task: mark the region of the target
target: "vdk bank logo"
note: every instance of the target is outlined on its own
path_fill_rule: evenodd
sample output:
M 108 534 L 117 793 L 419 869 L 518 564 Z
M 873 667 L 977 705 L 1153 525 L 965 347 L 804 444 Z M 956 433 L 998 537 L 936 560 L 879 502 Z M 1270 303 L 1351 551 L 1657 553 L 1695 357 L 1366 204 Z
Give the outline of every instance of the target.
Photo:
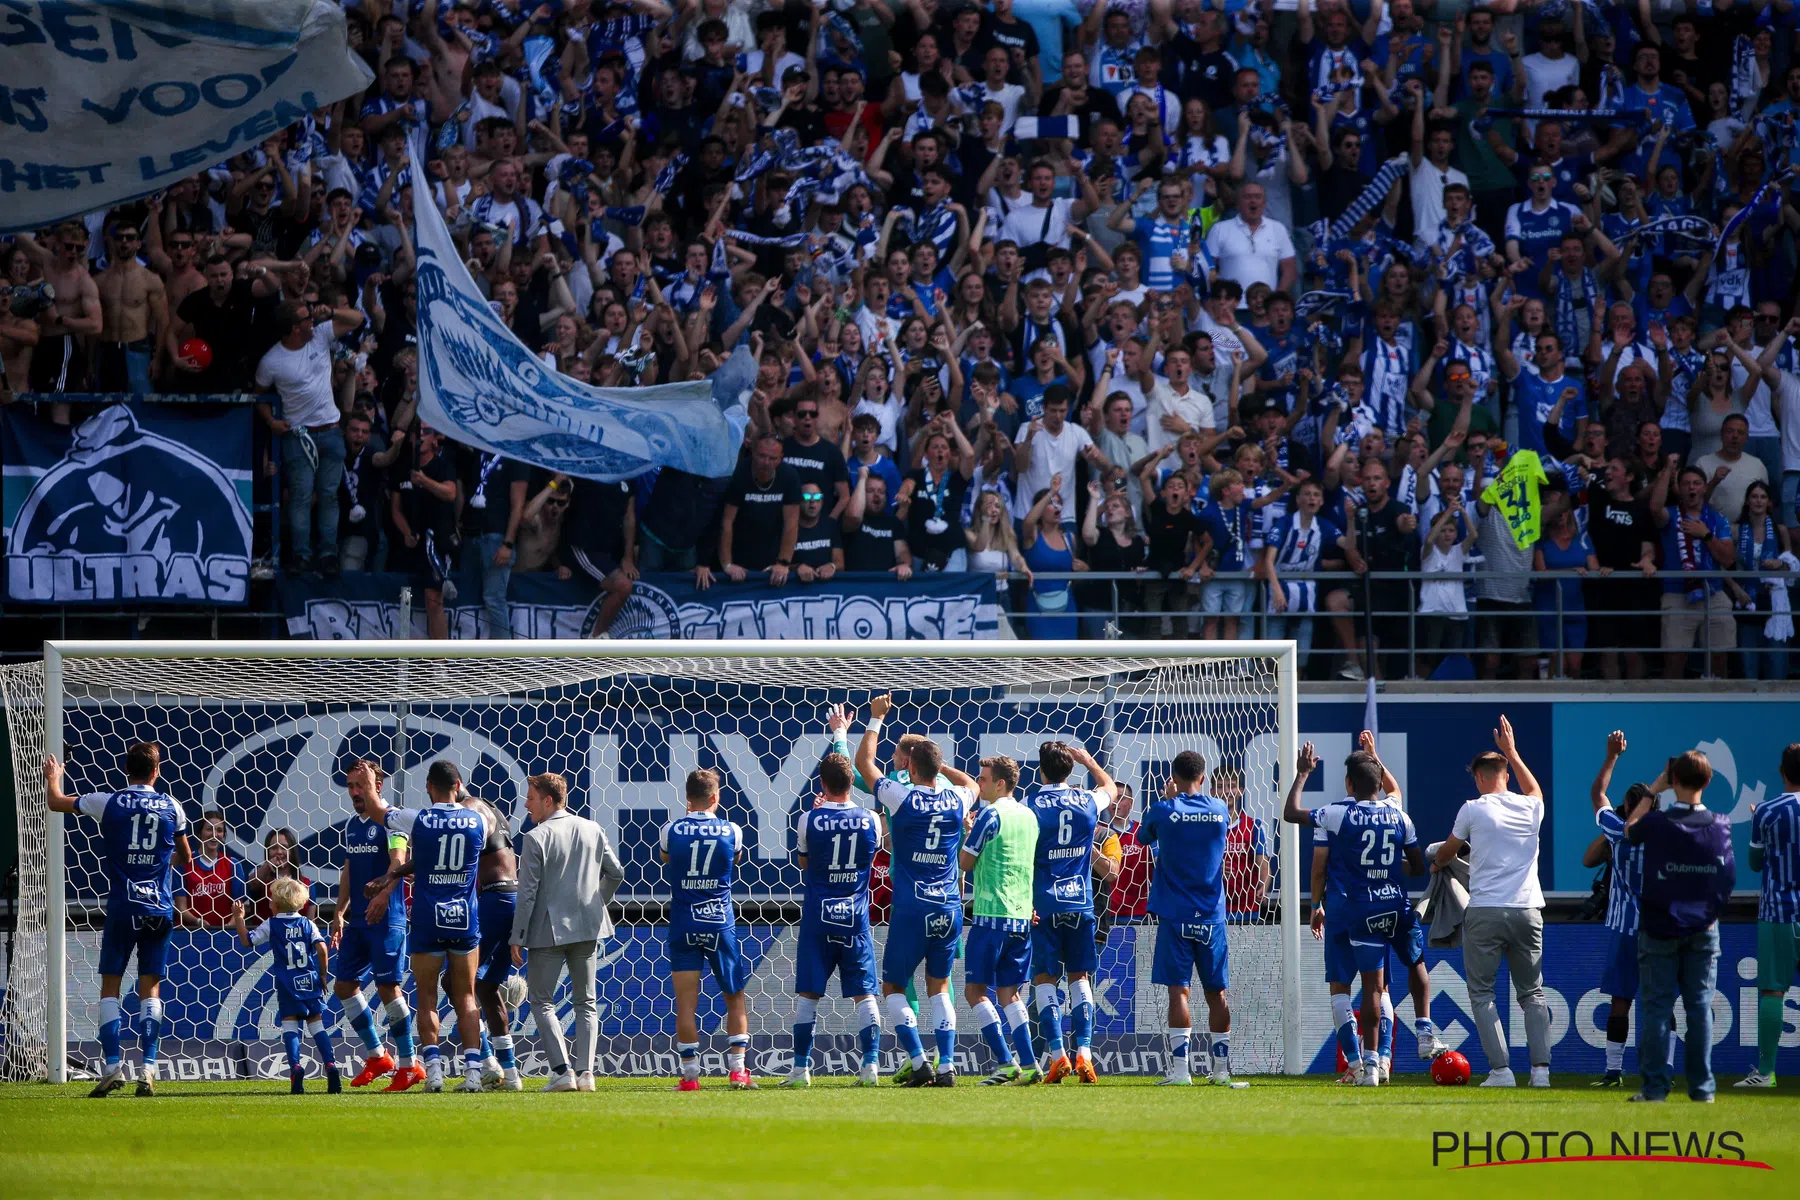
M 244 602 L 250 566 L 252 533 L 249 516 L 237 489 L 221 467 L 192 446 L 142 429 L 130 407 L 116 404 L 79 426 L 63 458 L 39 476 L 13 517 L 7 547 L 7 594 L 12 600 L 55 603 L 118 600 L 185 600 L 231 603 Z

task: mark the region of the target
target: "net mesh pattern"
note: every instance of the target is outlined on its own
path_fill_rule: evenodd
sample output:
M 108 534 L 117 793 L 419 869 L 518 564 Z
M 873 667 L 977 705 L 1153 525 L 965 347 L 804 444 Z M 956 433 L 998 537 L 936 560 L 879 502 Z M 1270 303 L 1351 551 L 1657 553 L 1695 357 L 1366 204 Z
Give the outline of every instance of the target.
M 321 926 L 333 910 L 350 809 L 343 770 L 359 757 L 383 763 L 389 803 L 422 806 L 424 767 L 442 757 L 458 763 L 470 791 L 491 802 L 520 834 L 527 776 L 552 770 L 570 782 L 570 808 L 602 824 L 627 867 L 614 914 L 624 918 L 600 966 L 602 1074 L 673 1073 L 674 1013 L 662 936 L 669 891 L 655 849 L 660 828 L 682 809 L 681 781 L 698 766 L 721 772 L 723 813 L 744 828 L 747 851 L 737 887 L 756 1065 L 776 1071 L 790 1047 L 800 874 L 793 854 L 796 814 L 816 796 L 816 763 L 831 748 L 823 716 L 837 702 L 854 706 L 853 747 L 874 692 L 894 694 L 880 755 L 885 769 L 901 731 L 933 736 L 951 763 L 974 773 L 981 755 L 1008 753 L 1023 765 L 1022 790 L 1034 783 L 1038 744 L 1050 738 L 1081 742 L 1135 795 L 1133 818 L 1161 792 L 1175 753 L 1197 749 L 1208 762 L 1210 790 L 1233 801 L 1240 812 L 1227 862 L 1234 1069 L 1247 1073 L 1282 1071 L 1281 945 L 1275 900 L 1279 694 L 1273 657 L 691 656 L 672 657 L 192 658 L 71 658 L 64 661 L 63 741 L 71 794 L 122 787 L 122 755 L 130 741 L 153 738 L 166 748 L 161 788 L 182 802 L 190 822 L 217 810 L 240 891 L 279 868 L 309 879 Z M 203 891 L 169 944 L 162 1071 L 190 1079 L 279 1071 L 277 1015 L 267 957 L 241 952 Z M 5 1072 L 40 1079 L 47 1069 L 43 937 L 48 886 L 42 773 L 45 675 L 41 664 L 2 672 L 19 795 L 22 890 L 18 955 L 6 1001 Z M 1115 915 L 1096 976 L 1096 1059 L 1103 1071 L 1160 1071 L 1167 998 L 1149 979 L 1155 931 L 1142 906 L 1152 862 L 1127 834 L 1125 871 L 1108 902 Z M 106 892 L 95 821 L 66 817 L 68 1043 L 77 1061 L 91 1055 L 96 1036 L 98 946 Z M 837 996 L 820 1003 L 815 1073 L 849 1062 L 854 1006 Z M 979 1070 L 987 1058 L 961 994 L 961 967 L 955 973 L 961 1053 Z M 702 995 L 701 1028 L 720 1043 L 724 1008 L 709 977 Z M 876 952 L 886 939 L 885 881 L 878 868 L 874 900 Z M 512 1034 L 534 1046 L 531 1008 L 514 1010 Z M 136 1007 L 126 980 L 128 1033 Z M 544 1071 L 529 1048 L 521 1066 Z M 326 1015 L 348 1033 L 334 1001 Z

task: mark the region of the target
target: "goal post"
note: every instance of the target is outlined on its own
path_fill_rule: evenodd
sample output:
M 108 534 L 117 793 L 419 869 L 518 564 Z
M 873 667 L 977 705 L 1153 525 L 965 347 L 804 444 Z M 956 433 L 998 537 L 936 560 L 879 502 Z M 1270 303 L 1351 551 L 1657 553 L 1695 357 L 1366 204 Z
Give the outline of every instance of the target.
M 419 804 L 425 765 L 440 756 L 459 763 L 471 791 L 492 801 L 520 832 L 526 775 L 555 770 L 570 780 L 570 807 L 603 823 L 628 866 L 617 904 L 625 918 L 601 965 L 601 1073 L 660 1073 L 673 1017 L 659 958 L 667 892 L 654 852 L 655 830 L 680 807 L 681 776 L 698 765 L 721 770 L 726 813 L 745 827 L 748 852 L 737 895 L 750 958 L 753 1047 L 766 1070 L 787 1047 L 799 878 L 791 850 L 795 815 L 816 791 L 816 762 L 829 748 L 823 714 L 836 702 L 856 706 L 851 745 L 864 726 L 870 694 L 895 694 L 882 760 L 901 729 L 932 735 L 964 769 L 984 754 L 1011 753 L 1034 783 L 1037 743 L 1058 737 L 1082 741 L 1135 795 L 1133 819 L 1157 797 L 1175 752 L 1198 748 L 1208 763 L 1208 791 L 1232 792 L 1244 842 L 1227 861 L 1235 1062 L 1240 1073 L 1305 1071 L 1300 995 L 1301 832 L 1279 821 L 1299 745 L 1295 644 L 1276 641 L 420 641 L 50 642 L 42 662 L 0 670 L 16 781 L 21 878 L 16 950 L 0 1020 L 0 1076 L 64 1082 L 91 1042 L 98 926 L 105 891 L 91 822 L 47 814 L 41 768 L 46 753 L 65 760 L 72 794 L 120 787 L 125 744 L 151 738 L 166 746 L 163 785 L 195 819 L 218 811 L 241 878 L 269 860 L 299 869 L 324 907 L 333 902 L 347 806 L 342 769 L 357 757 L 384 763 L 391 802 Z M 275 1041 L 270 979 L 218 926 L 197 918 L 175 933 L 165 991 L 164 1071 L 181 1055 L 182 1078 L 269 1074 L 253 1047 Z M 1096 973 L 1096 1052 L 1122 1074 L 1160 1069 L 1165 997 L 1149 980 L 1154 921 L 1124 906 Z M 820 1029 L 849 1037 L 848 1006 L 822 1001 Z M 514 1021 L 522 1045 L 535 1033 L 528 1007 Z M 718 1007 L 709 982 L 701 1020 Z M 878 889 L 876 943 L 886 941 Z

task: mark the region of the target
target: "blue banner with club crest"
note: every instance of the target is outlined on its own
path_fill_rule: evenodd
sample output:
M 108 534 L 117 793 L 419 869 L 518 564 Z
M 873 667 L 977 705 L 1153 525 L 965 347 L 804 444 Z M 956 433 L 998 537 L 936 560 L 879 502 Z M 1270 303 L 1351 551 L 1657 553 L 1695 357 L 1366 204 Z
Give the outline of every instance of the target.
M 997 637 L 996 578 L 986 573 L 923 573 L 903 582 L 888 574 L 843 573 L 828 581 L 773 587 L 762 574 L 740 583 L 718 582 L 705 589 L 695 588 L 692 574 L 655 573 L 637 579 L 632 595 L 607 629 L 597 627 L 601 596 L 593 583 L 581 577 L 562 581 L 550 572 L 512 574 L 506 591 L 512 629 L 520 638 L 577 638 L 606 633 L 615 638 L 904 639 L 959 640 Z M 410 628 L 404 627 L 399 594 L 412 579 L 403 574 L 356 572 L 330 579 L 309 575 L 282 578 L 279 591 L 290 637 L 336 640 L 425 636 L 423 605 L 416 593 Z M 454 573 L 457 599 L 445 601 L 451 637 L 474 639 L 485 635 L 479 570 Z
M 249 409 L 197 416 L 163 405 L 121 404 L 106 408 L 74 428 L 59 426 L 17 407 L 0 412 L 0 457 L 4 463 L 5 600 L 13 602 L 71 605 L 241 605 L 246 603 L 252 551 L 252 433 Z
M 419 412 L 424 421 L 459 442 L 553 471 L 606 482 L 631 478 L 666 465 L 711 479 L 733 473 L 748 417 L 730 380 L 740 373 L 722 370 L 715 379 L 633 388 L 594 388 L 561 374 L 533 354 L 498 318 L 471 278 L 447 226 L 433 205 L 417 205 L 417 332 L 420 365 Z M 414 164 L 414 177 L 425 178 L 422 166 Z

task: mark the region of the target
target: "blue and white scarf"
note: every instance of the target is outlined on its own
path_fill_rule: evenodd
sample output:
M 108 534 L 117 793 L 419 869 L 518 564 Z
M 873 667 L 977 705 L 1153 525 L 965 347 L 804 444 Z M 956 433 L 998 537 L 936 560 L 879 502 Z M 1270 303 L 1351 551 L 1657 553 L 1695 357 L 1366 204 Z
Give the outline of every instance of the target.
M 1581 293 L 1579 304 L 1574 296 L 1570 277 L 1560 272 L 1555 273 L 1556 297 L 1553 322 L 1556 333 L 1562 343 L 1565 354 L 1575 354 L 1586 343 L 1581 334 L 1580 321 L 1583 310 L 1590 312 L 1595 299 L 1604 297 L 1593 271 L 1583 267 L 1579 279 Z

